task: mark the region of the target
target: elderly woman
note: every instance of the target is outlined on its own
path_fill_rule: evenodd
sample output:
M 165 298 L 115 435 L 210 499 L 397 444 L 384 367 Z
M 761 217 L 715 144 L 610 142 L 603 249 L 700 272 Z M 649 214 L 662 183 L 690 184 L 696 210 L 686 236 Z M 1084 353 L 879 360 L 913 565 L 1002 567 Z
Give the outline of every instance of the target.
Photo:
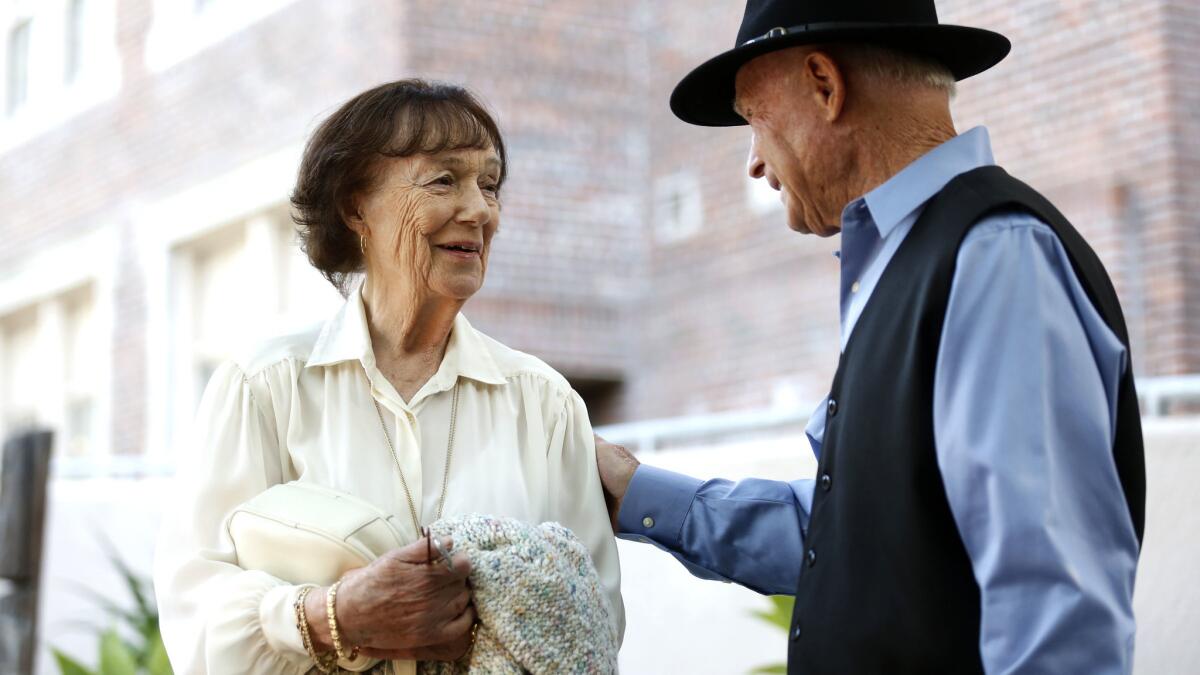
M 155 568 L 164 640 L 177 673 L 306 673 L 338 645 L 375 658 L 450 661 L 468 652 L 476 619 L 467 582 L 469 563 L 459 552 L 449 565 L 429 565 L 421 528 L 445 516 L 477 512 L 531 522 L 556 521 L 570 529 L 588 548 L 620 633 L 623 626 L 617 555 L 594 458 L 594 439 L 584 405 L 563 377 L 538 359 L 506 347 L 473 328 L 459 311 L 484 283 L 492 239 L 499 229 L 501 194 L 507 167 L 504 143 L 496 124 L 478 101 L 460 87 L 407 80 L 379 86 L 348 101 L 319 127 L 306 148 L 293 197 L 303 248 L 314 265 L 348 297 L 338 314 L 307 332 L 271 340 L 245 359 L 223 365 L 212 378 L 200 407 L 197 443 L 180 472 L 179 508 L 166 520 Z M 392 514 L 409 543 L 344 576 L 336 589 L 289 583 L 263 572 L 241 568 L 227 527 L 232 510 L 274 485 L 292 480 L 345 492 Z M 335 640 L 326 613 L 334 595 L 339 640 Z

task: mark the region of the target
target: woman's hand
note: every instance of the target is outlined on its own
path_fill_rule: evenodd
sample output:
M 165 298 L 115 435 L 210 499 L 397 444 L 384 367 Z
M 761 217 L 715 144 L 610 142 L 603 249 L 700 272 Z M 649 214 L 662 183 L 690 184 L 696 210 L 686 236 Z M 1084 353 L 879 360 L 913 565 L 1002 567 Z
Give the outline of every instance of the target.
M 375 658 L 453 661 L 463 656 L 470 647 L 476 617 L 467 581 L 471 565 L 464 554 L 454 554 L 452 570 L 437 556 L 427 564 L 427 541 L 423 538 L 412 544 L 389 552 L 365 567 L 347 573 L 338 589 L 336 600 L 336 616 L 343 650 L 359 645 L 361 653 Z M 313 646 L 319 651 L 333 650 L 325 608 L 326 588 L 310 591 L 305 601 Z M 448 550 L 452 542 L 448 537 L 442 542 Z

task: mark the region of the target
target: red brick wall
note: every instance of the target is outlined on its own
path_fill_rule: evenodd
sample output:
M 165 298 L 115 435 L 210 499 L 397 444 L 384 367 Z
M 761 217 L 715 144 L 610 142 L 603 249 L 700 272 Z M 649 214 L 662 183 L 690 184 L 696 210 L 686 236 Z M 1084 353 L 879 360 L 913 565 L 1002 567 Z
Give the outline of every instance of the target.
M 119 0 L 118 37 L 125 73 L 119 96 L 0 156 L 0 268 L 42 248 L 101 225 L 117 224 L 122 233 L 114 357 L 114 445 L 118 452 L 136 452 L 144 445 L 146 291 L 131 220 L 139 207 L 302 140 L 322 115 L 353 94 L 385 80 L 414 75 L 466 82 L 496 110 L 511 147 L 511 177 L 487 286 L 467 309 L 476 324 L 503 341 L 542 356 L 581 383 L 621 381 L 621 388 L 595 401 L 597 419 L 632 419 L 768 405 L 777 395 L 814 401 L 827 387 L 837 356 L 836 241 L 797 235 L 786 229 L 781 211 L 751 209 L 744 176 L 747 131 L 702 129 L 681 124 L 666 109 L 670 89 L 692 66 L 732 43 L 743 8 L 738 0 L 695 4 L 692 0 L 377 2 L 369 0 L 302 0 L 158 74 L 142 66 L 151 0 Z M 960 128 L 988 124 L 999 162 L 1049 195 L 1092 241 L 1112 271 L 1129 318 L 1139 372 L 1150 375 L 1200 371 L 1200 38 L 1200 5 L 1189 0 L 942 0 L 942 19 L 994 28 L 1013 38 L 1015 51 L 1001 67 L 964 83 L 954 109 Z M 682 174 L 694 178 L 703 222 L 695 236 L 665 244 L 653 236 L 662 212 L 654 197 L 663 180 Z
M 1174 316 L 1178 317 L 1180 326 L 1170 348 L 1175 355 L 1162 372 L 1200 372 L 1200 4 L 1191 0 L 1175 0 L 1164 4 L 1163 30 L 1165 34 L 1168 96 L 1171 113 L 1167 128 L 1174 157 L 1172 174 L 1173 200 L 1177 214 L 1176 231 L 1178 238 L 1174 257 L 1179 269 L 1180 285 L 1184 299 Z
M 0 242 L 0 268 L 42 248 L 100 226 L 117 225 L 122 237 L 115 303 L 112 445 L 116 453 L 138 453 L 144 448 L 146 424 L 146 289 L 130 219 L 139 206 L 224 172 L 250 160 L 300 141 L 319 115 L 344 98 L 377 81 L 378 62 L 399 62 L 396 20 L 386 17 L 388 3 L 334 3 L 300 2 L 157 75 L 145 71 L 143 55 L 151 8 L 150 0 L 122 0 L 118 4 L 117 40 L 123 63 L 123 82 L 118 96 L 0 156 Z M 373 48 L 363 50 L 343 37 L 353 33 Z
M 1185 208 L 1185 197 L 1195 182 L 1198 147 L 1181 128 L 1188 117 L 1197 119 L 1194 106 L 1189 110 L 1180 95 L 1192 95 L 1183 82 L 1196 80 L 1200 67 L 1183 56 L 1188 50 L 1195 57 L 1200 33 L 1196 3 L 1077 0 L 1069 2 L 1005 2 L 994 0 L 941 2 L 943 20 L 980 23 L 1009 35 L 1014 44 L 1013 54 L 994 71 L 963 83 L 956 109 L 959 127 L 985 123 L 991 130 L 998 161 L 1048 195 L 1090 240 L 1109 269 L 1121 297 L 1133 339 L 1137 371 L 1148 376 L 1200 371 L 1196 306 L 1197 282 L 1197 210 Z M 1191 159 L 1190 181 L 1184 165 Z
M 629 300 L 642 285 L 645 253 L 642 238 L 643 187 L 647 170 L 643 119 L 645 47 L 633 23 L 637 3 L 626 0 L 601 3 L 561 0 L 550 2 L 409 2 L 404 22 L 404 72 L 464 83 L 480 93 L 497 113 L 509 146 L 511 179 L 505 190 L 501 230 L 495 242 L 486 287 L 466 308 L 479 327 L 507 344 L 539 355 L 574 378 L 622 379 L 632 370 L 636 337 L 626 320 Z
M 347 98 L 380 82 L 411 76 L 447 79 L 472 86 L 497 111 L 513 154 L 502 225 L 485 291 L 467 307 L 478 326 L 513 346 L 539 354 L 584 385 L 622 380 L 629 369 L 635 336 L 630 330 L 626 303 L 641 282 L 645 253 L 640 244 L 645 157 L 641 118 L 644 47 L 629 3 L 450 3 L 301 0 L 157 74 L 145 70 L 144 47 L 151 20 L 152 0 L 119 0 L 117 40 L 123 63 L 123 81 L 117 97 L 0 156 L 0 266 L 96 227 L 117 223 L 123 236 L 117 292 L 114 367 L 114 446 L 117 452 L 139 452 L 146 427 L 146 289 L 130 217 L 139 207 L 304 139 L 322 117 Z M 619 415 L 619 400 L 611 396 L 600 404 Z
M 645 324 L 650 346 L 639 379 L 633 382 L 639 399 L 638 415 L 654 416 L 769 405 L 776 385 L 792 386 L 799 400 L 816 399 L 827 385 L 837 358 L 837 262 L 832 255 L 837 242 L 796 235 L 787 228 L 781 208 L 757 214 L 747 200 L 745 168 L 749 137 L 747 129 L 707 129 L 682 124 L 667 110 L 667 98 L 678 79 L 695 65 L 733 43 L 743 8 L 737 3 L 708 3 L 702 11 L 685 1 L 655 3 L 647 34 L 657 62 L 650 84 L 651 167 L 655 179 L 681 171 L 693 171 L 700 179 L 703 228 L 690 240 L 654 248 Z
M 1157 375 L 1200 371 L 1200 186 L 1200 6 L 1193 2 L 1081 0 L 944 0 L 938 3 L 942 20 L 995 29 L 1011 37 L 1015 50 L 999 67 L 961 84 L 954 108 L 960 131 L 982 123 L 991 130 L 997 161 L 1048 195 L 1091 241 L 1112 273 L 1129 321 L 1138 373 Z M 742 175 L 747 138 L 745 131 L 696 129 L 678 123 L 665 108 L 670 89 L 689 68 L 733 42 L 741 10 L 738 2 L 714 3 L 706 10 L 680 0 L 655 4 L 654 28 L 648 34 L 658 63 L 651 80 L 652 171 L 656 177 L 690 166 L 703 176 L 704 231 L 686 243 L 654 248 L 651 269 L 653 332 L 645 378 L 635 380 L 639 412 L 655 417 L 695 409 L 735 408 L 769 403 L 773 381 L 793 385 L 802 399 L 815 398 L 826 387 L 837 357 L 837 263 L 828 255 L 837 243 L 788 233 L 779 212 L 757 217 L 746 205 Z

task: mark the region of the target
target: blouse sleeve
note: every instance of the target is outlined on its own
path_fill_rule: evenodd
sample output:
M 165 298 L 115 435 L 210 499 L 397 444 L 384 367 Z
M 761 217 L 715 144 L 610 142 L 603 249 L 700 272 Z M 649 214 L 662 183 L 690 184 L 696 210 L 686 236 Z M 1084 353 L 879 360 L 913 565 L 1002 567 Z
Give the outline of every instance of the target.
M 218 369 L 206 389 L 197 416 L 193 444 L 179 464 L 170 504 L 164 518 L 155 558 L 154 573 L 163 638 L 175 672 L 187 675 L 233 673 L 302 675 L 312 666 L 303 648 L 295 622 L 293 602 L 300 589 L 264 573 L 240 569 L 225 523 L 232 509 L 265 490 L 280 471 L 278 467 L 278 444 L 273 422 L 259 406 L 242 371 L 231 362 Z
M 612 617 L 619 645 L 622 641 L 625 625 L 624 608 L 620 590 L 620 568 L 616 544 L 603 493 L 597 466 L 594 436 L 585 405 L 576 392 L 570 390 L 550 434 L 548 454 L 552 501 L 558 522 L 569 529 L 587 546 L 612 610 Z

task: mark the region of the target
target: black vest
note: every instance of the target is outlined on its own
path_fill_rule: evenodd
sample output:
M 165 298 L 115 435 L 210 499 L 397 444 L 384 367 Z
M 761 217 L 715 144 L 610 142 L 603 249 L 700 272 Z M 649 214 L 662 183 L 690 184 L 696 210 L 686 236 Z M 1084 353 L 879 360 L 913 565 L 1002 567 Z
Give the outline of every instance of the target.
M 1099 314 L 1128 350 L 1127 331 L 1115 291 L 1099 259 L 1074 228 L 1046 199 L 996 166 L 988 166 L 959 175 L 931 200 L 887 267 L 868 302 L 843 353 L 831 389 L 828 417 L 789 641 L 789 673 L 982 673 L 979 645 L 979 589 L 949 506 L 936 459 L 932 410 L 935 364 L 959 246 L 969 229 L 990 212 L 1022 209 L 1050 225 L 1064 246 L 1074 270 Z M 1140 419 L 1132 374 L 1127 370 L 1120 384 L 1114 459 L 1139 541 L 1142 537 L 1145 481 Z

